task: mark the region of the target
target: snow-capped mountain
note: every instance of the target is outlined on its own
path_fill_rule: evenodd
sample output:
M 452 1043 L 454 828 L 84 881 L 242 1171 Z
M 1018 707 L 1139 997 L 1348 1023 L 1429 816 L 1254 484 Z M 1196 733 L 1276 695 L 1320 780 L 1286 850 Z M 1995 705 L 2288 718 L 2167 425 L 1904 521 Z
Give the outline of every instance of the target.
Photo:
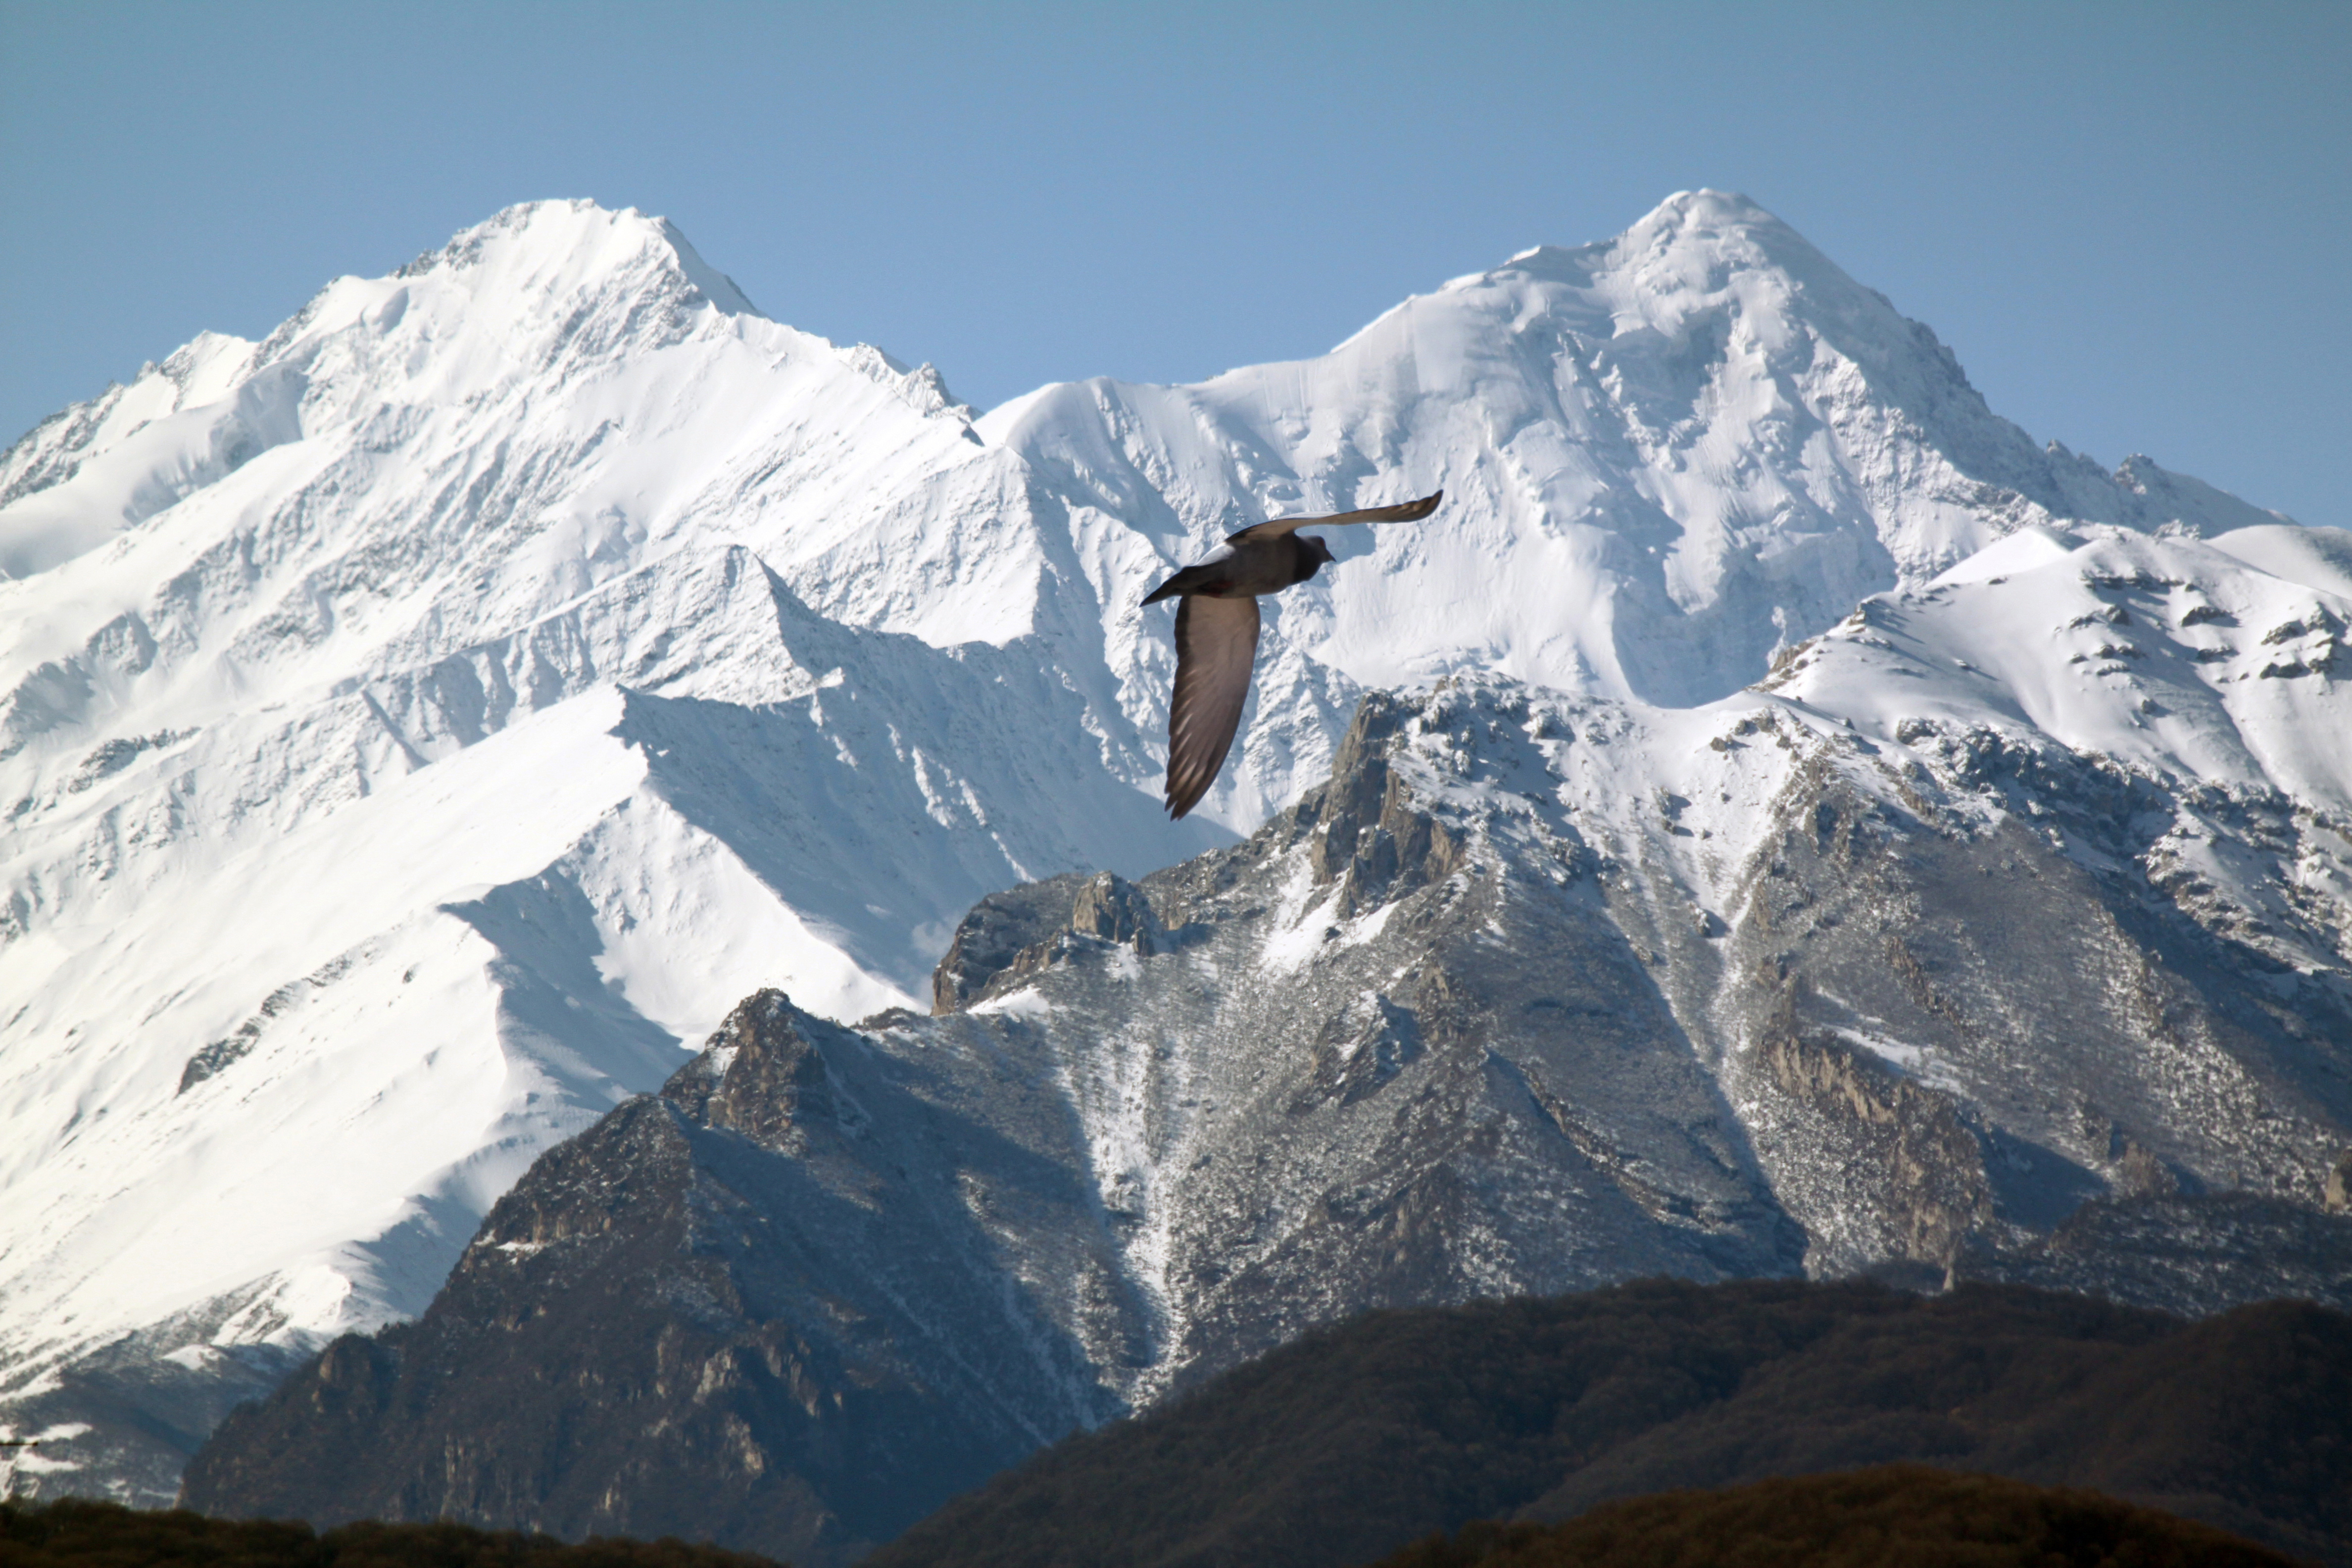
M 2299 858 L 2232 860 L 2184 837 L 2180 864 L 2231 909 L 2302 911 L 2260 935 L 2315 975 L 2341 967 L 2342 889 L 2326 836 L 2347 795 L 2332 650 L 2348 612 L 2337 545 L 2137 458 L 2112 476 L 1996 418 L 1935 339 L 1740 197 L 1680 195 L 1612 242 L 1532 252 L 1401 305 L 1321 360 L 1236 371 L 1197 386 L 1055 385 L 975 418 L 934 374 L 767 321 L 662 221 L 570 203 L 517 207 L 384 279 L 338 279 L 261 344 L 211 336 L 35 431 L 0 461 L 0 1391 L 58 1421 L 102 1363 L 110 1398 L 184 1403 L 190 1441 L 285 1351 L 422 1310 L 489 1205 L 542 1148 L 662 1079 L 740 997 L 765 984 L 843 1021 L 915 999 L 964 910 L 998 887 L 1080 868 L 1139 875 L 1252 829 L 1321 779 L 1364 692 L 1473 674 L 1611 704 L 1608 793 L 1685 908 L 1730 919 L 1759 825 L 1685 776 L 1726 710 L 1780 661 L 1776 701 L 1911 748 L 1982 729 L 2113 752 L 2126 769 L 2312 824 Z M 1168 825 L 1154 802 L 1171 655 L 1163 617 L 1134 604 L 1155 576 L 1260 517 L 1388 501 L 1444 486 L 1448 502 L 1428 524 L 1336 535 L 1339 566 L 1272 603 L 1246 737 L 1199 817 Z M 95 1464 L 132 1490 L 169 1490 L 174 1448 L 98 1431 L 26 1465 Z M 2120 647 L 2116 610 L 2162 647 Z
M 1099 381 L 1045 388 L 984 416 L 980 432 L 1030 459 L 1089 538 L 1163 540 L 1163 560 L 1199 552 L 1239 523 L 1447 489 L 1447 504 L 1428 525 L 1338 533 L 1339 569 L 1270 604 L 1255 722 L 1224 809 L 1237 829 L 1261 820 L 1322 777 L 1329 754 L 1294 737 L 1335 734 L 1355 694 L 1473 670 L 1679 708 L 1718 699 L 1759 678 L 1772 653 L 1834 623 L 1865 595 L 1918 584 L 2016 529 L 2061 519 L 2207 533 L 2283 520 L 2136 457 L 2113 475 L 1993 416 L 1934 334 L 1848 278 L 1787 226 L 1740 197 L 1704 192 L 1675 196 L 1617 239 L 1572 250 L 1541 247 L 1400 305 L 1320 360 L 1237 370 L 1194 387 L 1143 387 Z M 1164 689 L 1163 643 L 1113 633 L 1106 640 L 1128 689 Z M 1141 573 L 1099 579 L 1099 596 L 1126 622 L 1117 588 Z
M 765 321 L 659 222 L 558 204 L 514 210 L 387 279 L 337 281 L 263 344 L 206 339 L 103 400 L 44 426 L 9 456 L 0 621 L 5 890 L 0 892 L 0 1074 L 13 1114 L 0 1163 L 0 1352 L 19 1388 L 80 1350 L 193 1311 L 189 1359 L 421 1309 L 486 1206 L 544 1145 L 664 1077 L 744 990 L 774 981 L 847 1017 L 911 998 L 962 910 L 994 887 L 1083 865 L 1147 868 L 1215 841 L 1207 825 L 1169 825 L 1133 783 L 1154 769 L 1145 742 L 1034 623 L 1041 554 L 1019 530 L 1021 461 L 981 444 L 931 376 Z M 794 595 L 782 572 L 829 598 L 830 618 Z

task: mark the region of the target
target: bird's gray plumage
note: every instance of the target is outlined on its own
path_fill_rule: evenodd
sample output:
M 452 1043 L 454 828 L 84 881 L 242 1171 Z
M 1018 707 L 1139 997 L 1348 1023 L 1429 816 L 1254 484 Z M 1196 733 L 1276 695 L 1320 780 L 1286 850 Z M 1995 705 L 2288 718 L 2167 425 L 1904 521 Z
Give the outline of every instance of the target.
M 1188 815 L 1218 774 L 1234 740 L 1247 695 L 1260 625 L 1256 597 L 1306 582 L 1334 558 L 1326 542 L 1297 531 L 1313 525 L 1416 521 L 1432 514 L 1443 498 L 1442 490 L 1415 501 L 1327 516 L 1270 520 L 1228 535 L 1226 551 L 1172 574 L 1142 600 L 1145 605 L 1181 595 L 1175 630 L 1178 664 L 1170 712 L 1170 748 L 1165 799 L 1171 818 Z

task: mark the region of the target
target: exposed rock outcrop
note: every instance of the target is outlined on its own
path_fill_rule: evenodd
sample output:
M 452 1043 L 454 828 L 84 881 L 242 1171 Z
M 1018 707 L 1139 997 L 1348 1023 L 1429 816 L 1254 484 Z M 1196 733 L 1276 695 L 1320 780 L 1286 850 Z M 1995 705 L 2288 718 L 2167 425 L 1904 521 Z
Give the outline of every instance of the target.
M 501 1205 L 424 1321 L 331 1356 L 218 1436 L 191 1473 L 189 1501 L 210 1509 L 658 1531 L 690 1506 L 733 1544 L 834 1563 L 1027 1447 L 1181 1391 L 1318 1325 L 1371 1308 L 1568 1291 L 1630 1278 L 1873 1274 L 1929 1291 L 1973 1276 L 2089 1290 L 2194 1315 L 2286 1291 L 2340 1300 L 2352 1219 L 2323 1212 L 2352 1119 L 2343 1072 L 2352 1024 L 2336 973 L 2248 964 L 2227 897 L 2187 905 L 2163 891 L 2161 809 L 2253 835 L 2283 831 L 2261 803 L 2194 801 L 2095 762 L 1920 729 L 1909 757 L 1780 709 L 1719 717 L 1671 790 L 1619 788 L 1610 770 L 1660 749 L 1627 709 L 1485 681 L 1363 703 L 1328 780 L 1245 842 L 1139 879 L 1067 877 L 983 900 L 958 931 L 934 985 L 940 1014 L 887 1013 L 850 1031 L 757 995 L 667 1087 L 543 1160 Z M 1714 858 L 1726 805 L 1754 813 L 1738 861 Z
M 1116 1409 L 1076 1349 L 1004 1274 L 951 1169 L 923 1153 L 955 1136 L 954 1119 L 909 1097 L 861 1038 L 810 1017 L 771 991 L 749 999 L 659 1096 L 638 1099 L 541 1160 L 499 1204 L 425 1317 L 373 1338 L 341 1338 L 267 1402 L 233 1415 L 188 1471 L 184 1495 L 199 1510 L 312 1520 L 446 1518 L 558 1533 L 714 1536 L 805 1563 L 839 1563 L 1043 1442 Z M 1059 1227 L 1086 1233 L 1090 1207 L 1076 1184 L 1007 1150 L 992 1165 L 1011 1201 L 1067 1212 Z

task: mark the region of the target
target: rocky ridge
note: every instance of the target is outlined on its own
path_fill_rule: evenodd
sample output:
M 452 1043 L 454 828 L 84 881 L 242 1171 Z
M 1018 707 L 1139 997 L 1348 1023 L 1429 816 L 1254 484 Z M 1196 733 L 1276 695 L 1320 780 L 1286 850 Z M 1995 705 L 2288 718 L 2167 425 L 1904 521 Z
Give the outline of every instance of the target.
M 1643 1276 L 1872 1275 L 1933 1290 L 1967 1277 L 2014 1278 L 2203 1314 L 2287 1291 L 2352 1308 L 2352 1216 L 2328 1212 L 2326 1182 L 2352 1133 L 2339 1042 L 2352 1039 L 2340 965 L 2299 972 L 2294 1009 L 2209 901 L 2162 902 L 2156 814 L 2190 810 L 2257 845 L 2279 826 L 2050 745 L 1874 742 L 1790 698 L 1757 692 L 1684 736 L 1691 776 L 1760 817 L 1749 854 L 1722 864 L 1692 795 L 1627 798 L 1612 759 L 1657 752 L 1638 710 L 1490 679 L 1362 704 L 1328 781 L 1244 843 L 1137 879 L 1067 878 L 984 900 L 963 923 L 936 979 L 939 1014 L 888 1013 L 845 1030 L 761 994 L 654 1101 L 635 1102 L 515 1187 L 420 1327 L 341 1345 L 203 1451 L 187 1494 L 201 1508 L 525 1522 L 562 1531 L 655 1526 L 615 1511 L 671 1494 L 585 1453 L 557 1465 L 536 1433 L 699 1432 L 730 1410 L 759 1437 L 697 1483 L 741 1520 L 782 1497 L 817 1498 L 784 1535 L 750 1525 L 735 1543 L 829 1562 L 887 1533 L 843 1490 L 876 1466 L 817 1441 L 807 1422 L 889 1447 L 890 1419 L 842 1415 L 863 1390 L 919 1386 L 941 1407 L 900 1406 L 908 1434 L 994 1423 L 993 1457 L 1163 1399 L 1315 1327 L 1377 1307 L 1563 1292 Z M 689 1361 L 665 1372 L 685 1309 L 616 1311 L 516 1352 L 509 1330 L 570 1310 L 556 1257 L 644 1247 L 598 1277 L 649 1303 L 683 1270 L 772 1279 L 762 1296 L 738 1282 Z M 698 1190 L 734 1238 L 717 1247 L 639 1225 L 581 1251 L 611 1199 Z M 597 1405 L 515 1390 L 515 1367 L 580 1360 L 650 1394 Z M 317 1417 L 312 1388 L 339 1357 L 373 1366 L 385 1392 L 362 1422 Z M 771 1339 L 791 1343 L 806 1386 L 731 1370 Z M 688 1154 L 641 1163 L 621 1128 L 688 1126 Z M 946 1495 L 911 1485 L 884 1511 L 904 1523 Z M 480 1456 L 457 1484 L 441 1457 L 462 1434 Z M 759 1145 L 761 1177 L 727 1163 L 740 1138 Z

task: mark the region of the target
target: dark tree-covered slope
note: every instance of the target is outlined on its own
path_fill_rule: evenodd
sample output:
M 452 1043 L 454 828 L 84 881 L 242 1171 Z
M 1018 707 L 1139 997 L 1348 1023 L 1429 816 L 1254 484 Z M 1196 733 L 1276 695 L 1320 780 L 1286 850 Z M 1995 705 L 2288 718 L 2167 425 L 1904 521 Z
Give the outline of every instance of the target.
M 2352 1561 L 2352 1317 L 2298 1302 L 2260 1303 L 2130 1346 L 2107 1334 L 2052 1333 L 2053 1320 L 1982 1310 L 1968 1301 L 1843 1326 L 1801 1355 L 1759 1369 L 1735 1397 L 1663 1424 L 1579 1470 L 1523 1511 L 1530 1519 L 1565 1519 L 1604 1500 L 1676 1488 L 1725 1486 L 1776 1474 L 1804 1474 L 1901 1458 L 1970 1468 L 2048 1484 L 2085 1485 L 2313 1554 Z
M 1740 1568 L 2290 1568 L 2294 1560 L 2201 1524 L 2085 1490 L 2039 1487 L 2006 1479 L 1912 1466 L 1892 1466 L 1821 1477 L 1772 1479 L 1721 1490 L 1673 1492 L 1609 1504 L 1561 1525 L 1475 1523 L 1453 1538 L 1426 1541 L 1382 1560 L 1375 1568 L 1681 1568 L 1735 1563 Z
M 1970 1285 L 1932 1300 L 1872 1286 L 1650 1281 L 1567 1298 L 1379 1314 L 1312 1335 L 1141 1419 L 1067 1441 L 933 1515 L 868 1560 L 873 1568 L 1177 1568 L 1222 1563 L 1349 1565 L 1481 1518 L 1563 1519 L 1607 1501 L 1666 1489 L 1907 1460 L 2098 1489 L 2207 1521 L 2302 1554 L 2352 1563 L 2352 1317 L 2307 1305 L 2273 1302 L 2198 1322 L 2026 1288 Z
M 393 1524 L 362 1521 L 320 1533 L 299 1521 L 210 1519 L 188 1510 L 134 1510 L 111 1503 L 68 1498 L 44 1505 L 0 1502 L 0 1563 L 8 1568 L 782 1568 L 770 1559 L 669 1538 L 650 1542 L 607 1536 L 571 1544 L 544 1535 L 484 1531 L 455 1523 Z

